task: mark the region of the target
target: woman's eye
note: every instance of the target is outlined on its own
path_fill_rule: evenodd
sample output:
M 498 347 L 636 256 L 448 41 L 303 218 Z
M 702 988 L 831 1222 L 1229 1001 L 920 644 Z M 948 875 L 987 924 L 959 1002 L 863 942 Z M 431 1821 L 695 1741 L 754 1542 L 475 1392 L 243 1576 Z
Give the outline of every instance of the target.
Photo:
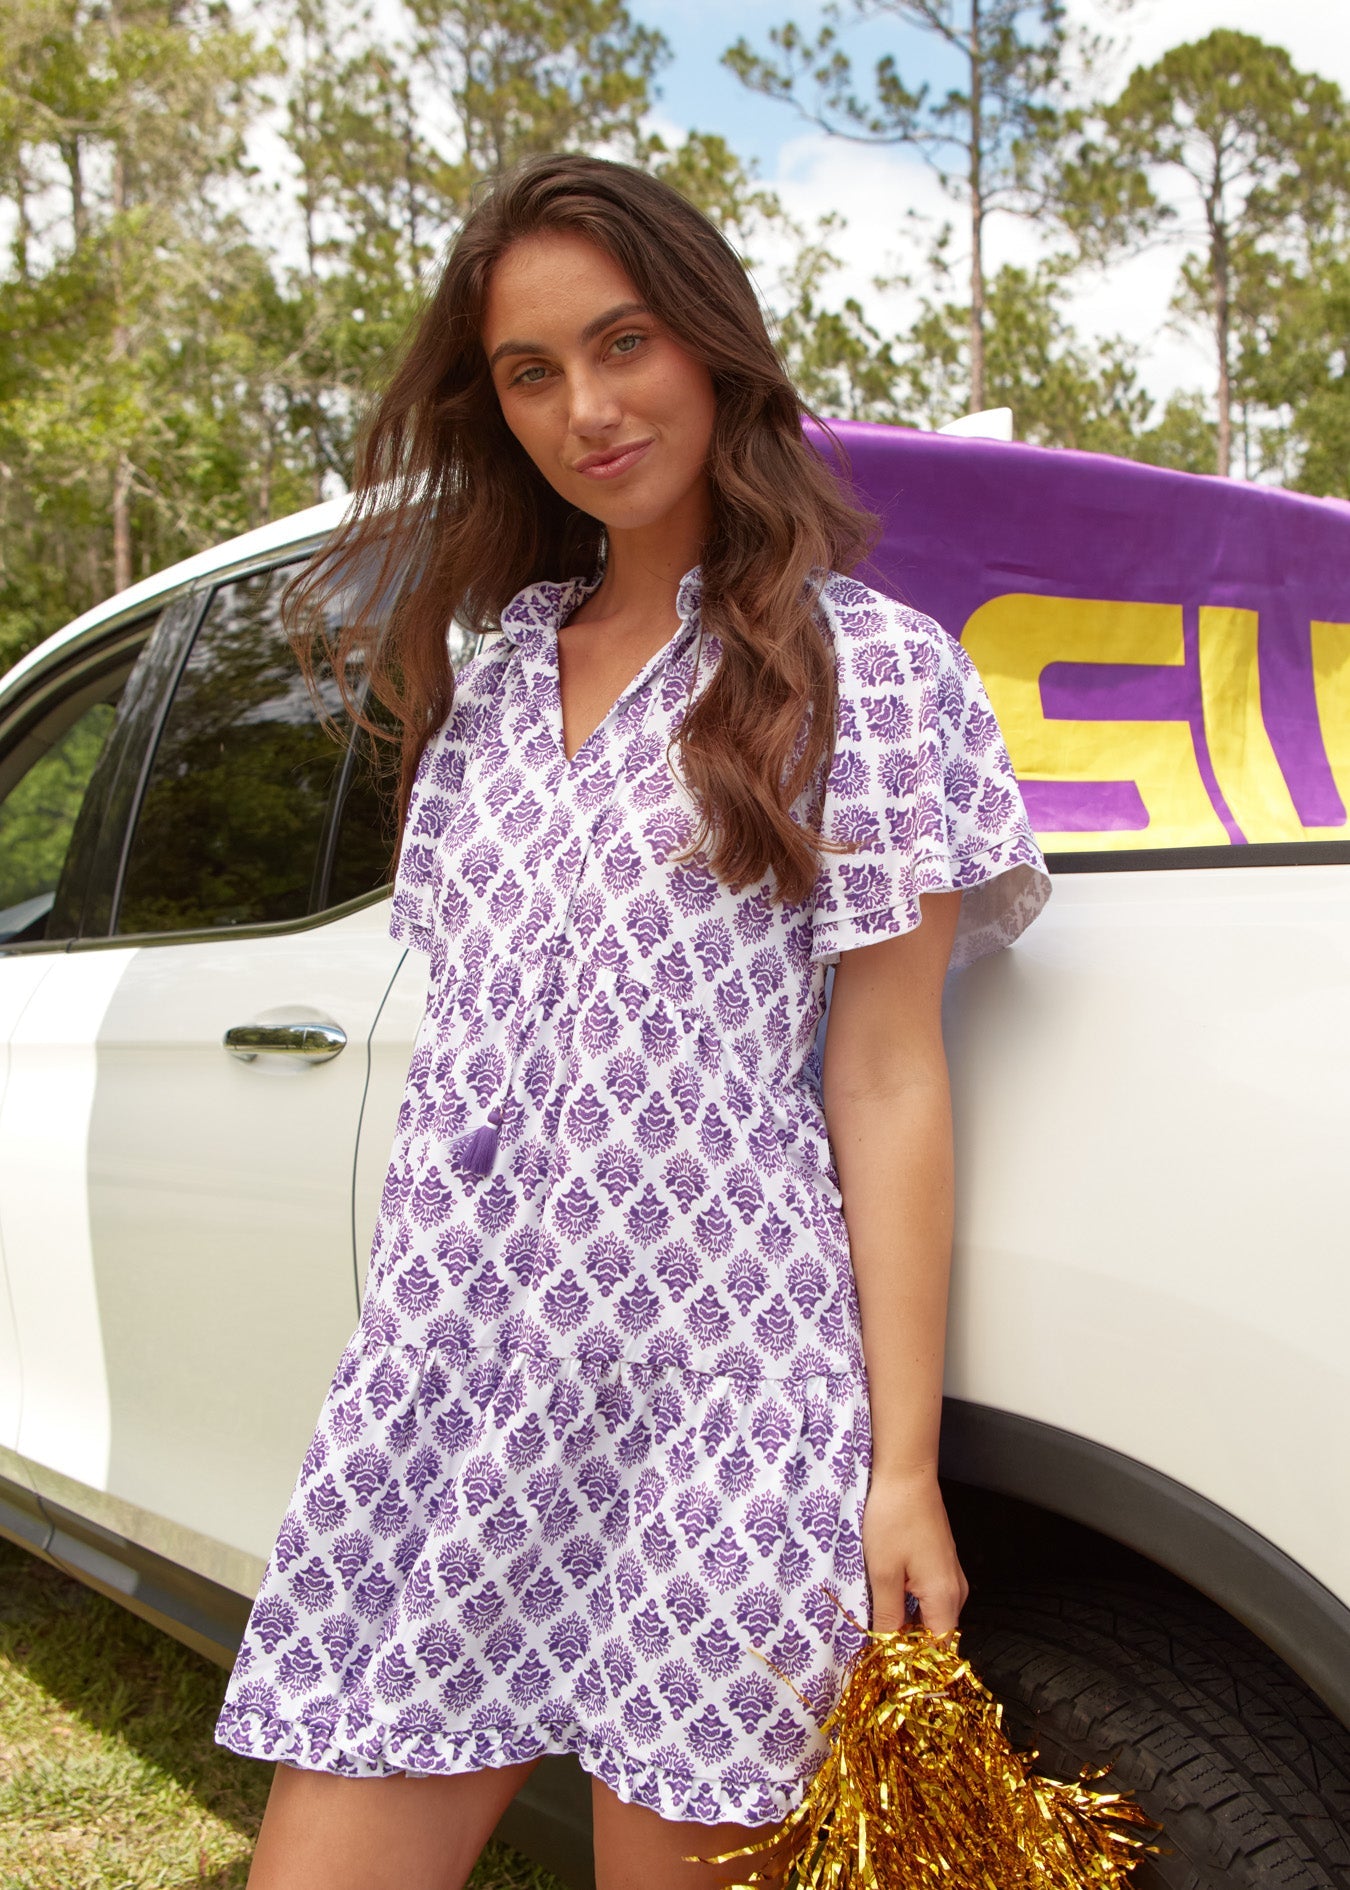
M 617 338 L 613 344 L 614 351 L 623 354 L 630 354 L 644 338 L 641 334 L 632 333 L 623 335 Z
M 521 370 L 515 377 L 513 384 L 536 384 L 533 377 L 545 375 L 546 370 L 541 366 L 536 364 Z

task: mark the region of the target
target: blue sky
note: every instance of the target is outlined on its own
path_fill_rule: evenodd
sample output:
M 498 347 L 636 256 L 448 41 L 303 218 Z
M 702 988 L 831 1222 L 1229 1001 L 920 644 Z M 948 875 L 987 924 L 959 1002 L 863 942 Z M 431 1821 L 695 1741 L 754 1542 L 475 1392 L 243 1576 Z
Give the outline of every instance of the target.
M 818 4 L 793 6 L 790 0 L 721 0 L 639 0 L 631 9 L 645 24 L 658 28 L 670 42 L 675 56 L 660 78 L 661 112 L 682 125 L 721 132 L 743 156 L 756 158 L 765 172 L 774 173 L 781 148 L 805 129 L 802 120 L 789 108 L 751 92 L 720 63 L 723 51 L 742 35 L 756 48 L 769 52 L 768 30 L 790 18 L 809 33 L 820 25 L 824 8 Z M 844 43 L 862 71 L 888 50 L 898 54 L 907 83 L 928 82 L 943 90 L 956 76 L 956 69 L 933 36 L 885 19 L 850 28 Z

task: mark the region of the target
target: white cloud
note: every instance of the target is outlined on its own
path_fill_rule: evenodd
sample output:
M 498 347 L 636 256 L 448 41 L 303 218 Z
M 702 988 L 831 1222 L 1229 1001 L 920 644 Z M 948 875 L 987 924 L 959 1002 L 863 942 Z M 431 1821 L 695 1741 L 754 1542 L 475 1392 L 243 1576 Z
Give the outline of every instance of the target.
M 1103 5 L 1100 0 L 1070 0 L 1069 15 L 1077 23 L 1106 29 L 1121 44 L 1122 75 L 1137 64 L 1152 62 L 1170 47 L 1203 37 L 1220 26 L 1242 31 L 1286 48 L 1297 66 L 1324 74 L 1350 90 L 1350 12 L 1337 0 L 1280 0 L 1278 7 L 1269 0 L 1135 0 L 1131 6 Z

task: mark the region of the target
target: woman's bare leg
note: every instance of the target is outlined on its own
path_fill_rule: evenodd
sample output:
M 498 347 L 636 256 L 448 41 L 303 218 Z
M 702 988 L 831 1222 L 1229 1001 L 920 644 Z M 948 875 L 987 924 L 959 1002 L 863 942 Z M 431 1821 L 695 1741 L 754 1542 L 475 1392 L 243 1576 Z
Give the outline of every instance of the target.
M 384 1778 L 356 1779 L 277 1764 L 248 1880 L 248 1890 L 461 1890 L 496 1823 L 537 1761 L 445 1777 L 411 1778 L 401 1772 Z
M 724 1886 L 746 1882 L 750 1869 L 766 1867 L 763 1859 L 740 1859 L 716 1867 L 685 1862 L 687 1855 L 714 1856 L 769 1837 L 771 1827 L 746 1827 L 729 1822 L 713 1826 L 667 1820 L 645 1807 L 623 1803 L 608 1787 L 592 1777 L 596 1890 L 723 1890 Z M 782 1878 L 765 1879 L 765 1890 L 781 1890 Z

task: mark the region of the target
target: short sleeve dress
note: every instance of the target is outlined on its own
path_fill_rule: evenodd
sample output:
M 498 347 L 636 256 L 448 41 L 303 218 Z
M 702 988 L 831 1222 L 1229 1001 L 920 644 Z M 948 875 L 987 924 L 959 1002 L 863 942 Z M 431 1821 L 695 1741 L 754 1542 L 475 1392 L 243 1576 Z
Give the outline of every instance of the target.
M 863 1622 L 870 1606 L 859 1532 L 871 1461 L 867 1381 L 845 1222 L 822 1109 L 816 1041 L 828 966 L 844 951 L 915 927 L 921 892 L 963 888 L 954 966 L 1011 942 L 1045 904 L 1050 884 L 984 687 L 961 645 L 931 620 L 837 573 L 820 594 L 841 683 L 836 751 L 814 803 L 834 852 L 804 902 L 773 903 L 770 882 L 732 889 L 682 853 L 696 822 L 670 741 L 721 652 L 701 618 L 698 570 L 679 586 L 679 625 L 571 761 L 563 749 L 556 632 L 595 581 L 531 584 L 504 611 L 501 634 L 461 672 L 452 713 L 421 759 L 395 884 L 391 931 L 430 958 L 428 1001 L 409 1069 L 357 1328 L 338 1362 L 230 1676 L 215 1738 L 239 1753 L 348 1776 L 454 1773 L 568 1751 L 621 1797 L 675 1820 L 769 1824 L 797 1805 L 826 1748 L 820 1731 L 858 1639 L 826 1590 Z

